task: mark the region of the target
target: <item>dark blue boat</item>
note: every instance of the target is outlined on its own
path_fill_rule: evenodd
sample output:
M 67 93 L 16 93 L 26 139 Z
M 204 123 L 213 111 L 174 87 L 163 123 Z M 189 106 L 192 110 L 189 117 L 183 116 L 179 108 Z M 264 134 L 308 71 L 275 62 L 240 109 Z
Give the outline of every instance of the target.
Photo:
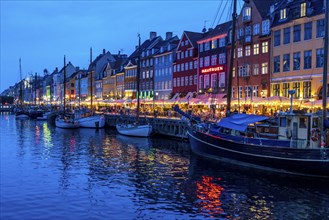
M 259 133 L 259 129 L 262 129 L 262 124 L 256 124 L 268 118 L 263 116 L 257 116 L 242 114 L 238 114 L 225 118 L 217 124 L 209 127 L 199 123 L 189 127 L 188 134 L 189 139 L 193 153 L 203 156 L 215 159 L 226 160 L 236 163 L 244 163 L 244 165 L 264 169 L 286 173 L 291 173 L 329 178 L 329 148 L 321 147 L 318 137 L 316 123 L 320 121 L 318 116 L 314 114 L 290 114 L 286 113 L 279 116 L 277 133 L 269 133 L 270 138 L 261 138 L 248 135 L 248 128 L 253 128 L 253 134 Z M 287 125 L 287 120 L 292 127 L 291 131 Z M 304 124 L 305 120 L 312 123 Z M 309 135 L 307 131 L 313 131 Z

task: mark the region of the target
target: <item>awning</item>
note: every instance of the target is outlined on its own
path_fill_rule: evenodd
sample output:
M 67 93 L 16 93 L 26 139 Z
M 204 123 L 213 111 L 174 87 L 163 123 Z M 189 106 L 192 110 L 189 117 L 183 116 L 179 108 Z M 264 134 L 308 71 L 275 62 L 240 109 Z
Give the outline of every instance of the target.
M 254 123 L 262 121 L 267 119 L 270 117 L 250 114 L 234 114 L 233 116 L 222 118 L 220 121 L 217 125 L 222 127 L 231 129 L 244 132 L 247 128 L 248 125 Z

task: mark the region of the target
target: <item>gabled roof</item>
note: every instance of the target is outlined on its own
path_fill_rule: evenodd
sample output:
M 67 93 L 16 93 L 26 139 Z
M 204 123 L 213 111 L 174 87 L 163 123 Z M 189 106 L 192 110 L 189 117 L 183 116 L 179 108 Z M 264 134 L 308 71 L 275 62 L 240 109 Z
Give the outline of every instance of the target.
M 198 47 L 197 42 L 199 40 L 205 36 L 205 34 L 204 33 L 194 32 L 189 31 L 185 31 L 184 30 L 183 35 L 185 34 L 188 39 L 193 47 L 196 48 Z M 182 36 L 182 38 L 181 41 L 183 38 Z
M 266 19 L 268 16 L 270 12 L 270 6 L 274 4 L 274 3 L 278 1 L 279 0 L 250 0 L 253 1 L 256 7 L 262 18 L 262 19 Z M 286 1 L 288 0 L 284 0 Z
M 208 32 L 205 33 L 205 37 L 204 37 L 198 40 L 204 40 L 210 38 L 227 33 L 228 33 L 228 32 L 232 25 L 232 21 L 229 21 L 218 25 L 213 29 Z

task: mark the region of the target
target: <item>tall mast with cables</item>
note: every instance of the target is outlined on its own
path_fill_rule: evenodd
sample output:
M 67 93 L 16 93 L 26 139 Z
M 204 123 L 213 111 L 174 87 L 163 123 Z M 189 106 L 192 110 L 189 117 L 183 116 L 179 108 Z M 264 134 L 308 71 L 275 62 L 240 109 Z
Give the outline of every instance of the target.
M 231 46 L 230 59 L 230 63 L 228 75 L 227 88 L 227 105 L 226 116 L 229 116 L 231 111 L 231 107 L 232 91 L 232 80 L 234 57 L 235 41 L 236 23 L 237 15 L 236 11 L 237 5 L 237 0 L 234 0 L 233 4 L 232 23 L 232 37 Z

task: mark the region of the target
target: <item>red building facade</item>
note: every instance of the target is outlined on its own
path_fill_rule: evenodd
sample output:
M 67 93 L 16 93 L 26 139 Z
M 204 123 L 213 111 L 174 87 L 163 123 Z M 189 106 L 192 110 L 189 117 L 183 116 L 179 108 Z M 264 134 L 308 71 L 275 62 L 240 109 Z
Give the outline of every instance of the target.
M 181 38 L 176 51 L 176 59 L 173 65 L 173 83 L 172 81 L 173 89 L 173 94 L 179 93 L 185 95 L 189 92 L 197 93 L 197 78 L 198 56 L 198 52 L 197 41 L 203 37 L 203 34 L 194 32 L 184 31 Z
M 264 0 L 250 0 L 249 3 L 244 4 L 240 14 L 237 19 L 236 30 L 236 36 L 233 73 L 232 86 L 232 98 L 235 99 L 239 98 L 240 99 L 252 101 L 253 97 L 268 97 L 270 94 L 270 56 L 271 52 L 270 50 L 271 46 L 270 29 L 269 7 L 275 0 L 262 1 Z M 232 38 L 230 30 L 228 53 L 228 61 L 230 56 L 230 50 Z
M 226 85 L 227 63 L 227 54 L 226 50 L 227 44 L 227 33 L 232 22 L 227 22 L 222 24 L 218 25 L 213 29 L 211 29 L 205 34 L 206 36 L 198 41 L 199 56 L 198 59 L 199 63 L 198 68 L 198 94 L 217 94 L 224 93 Z

